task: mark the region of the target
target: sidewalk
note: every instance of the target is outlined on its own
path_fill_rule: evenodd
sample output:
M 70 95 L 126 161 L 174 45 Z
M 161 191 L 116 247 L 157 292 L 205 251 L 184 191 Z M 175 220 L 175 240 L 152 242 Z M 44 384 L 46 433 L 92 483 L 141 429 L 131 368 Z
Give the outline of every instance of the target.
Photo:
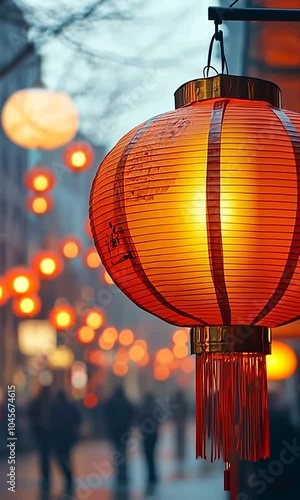
M 186 459 L 182 470 L 179 475 L 174 455 L 172 428 L 166 425 L 160 440 L 158 454 L 158 467 L 160 482 L 155 495 L 147 497 L 144 492 L 145 479 L 145 472 L 143 460 L 139 449 L 131 453 L 129 463 L 130 485 L 130 492 L 113 492 L 113 468 L 109 460 L 110 448 L 108 443 L 101 441 L 90 441 L 80 443 L 76 448 L 74 454 L 74 461 L 77 488 L 74 500 L 142 500 L 146 498 L 157 500 L 183 500 L 186 496 L 187 500 L 224 500 L 228 497 L 223 491 L 223 470 L 222 463 L 211 464 L 201 460 L 197 462 L 194 457 L 194 428 L 189 429 L 189 442 Z M 8 466 L 5 460 L 0 460 L 0 498 L 4 500 L 39 500 L 37 459 L 33 453 L 19 455 L 17 462 L 17 482 L 16 493 L 7 492 L 6 475 L 8 471 Z M 63 485 L 62 479 L 55 463 L 53 463 L 53 494 L 50 500 L 59 500 Z M 72 500 L 68 496 L 65 500 Z

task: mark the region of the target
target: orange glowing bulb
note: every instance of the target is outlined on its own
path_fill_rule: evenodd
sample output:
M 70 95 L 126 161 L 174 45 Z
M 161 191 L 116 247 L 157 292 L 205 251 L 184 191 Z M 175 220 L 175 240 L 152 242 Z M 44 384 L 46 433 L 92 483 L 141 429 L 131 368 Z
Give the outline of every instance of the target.
M 81 343 L 86 344 L 90 343 L 94 340 L 95 336 L 95 331 L 90 326 L 84 325 L 78 331 L 78 339 Z
M 59 330 L 65 330 L 71 327 L 75 324 L 76 320 L 76 316 L 75 311 L 71 306 L 67 305 L 60 305 L 55 307 L 50 311 L 49 315 L 49 319 L 52 324 Z
M 35 304 L 33 299 L 29 297 L 25 297 L 20 300 L 20 310 L 25 314 L 30 314 L 34 310 Z
M 101 312 L 96 310 L 92 310 L 87 312 L 84 318 L 84 320 L 86 324 L 94 329 L 97 329 L 101 327 L 104 321 L 104 314 Z
M 35 294 L 38 290 L 40 285 L 38 276 L 32 269 L 21 266 L 17 266 L 8 270 L 5 275 L 4 280 L 7 290 L 10 295 L 14 297 L 18 297 L 25 294 L 28 295 Z
M 127 349 L 123 348 L 119 348 L 117 352 L 116 353 L 116 359 L 117 361 L 126 362 L 129 360 L 129 353 Z
M 156 354 L 156 361 L 161 364 L 170 364 L 173 362 L 174 356 L 171 350 L 167 348 L 161 348 Z
M 40 298 L 36 295 L 32 295 L 28 296 L 23 296 L 19 299 L 15 299 L 12 303 L 12 309 L 15 314 L 20 317 L 26 317 L 30 318 L 36 316 L 40 312 L 41 308 L 41 302 Z
M 282 380 L 288 378 L 294 374 L 297 368 L 298 361 L 297 356 L 295 352 L 291 347 L 284 343 L 276 340 L 272 341 L 272 354 L 266 356 L 267 372 L 267 376 L 269 380 Z
M 118 337 L 118 333 L 116 329 L 112 327 L 109 327 L 105 329 L 102 334 L 102 337 L 105 342 L 109 344 L 115 344 L 115 341 L 116 343 Z
M 44 196 L 36 196 L 32 201 L 32 211 L 37 214 L 42 214 L 46 213 L 49 207 L 49 204 L 47 200 Z
M 24 276 L 20 275 L 22 276 L 17 276 L 13 281 L 13 287 L 16 293 L 21 294 L 28 292 L 30 286 L 30 282 L 27 276 Z
M 9 294 L 3 278 L 0 278 L 0 306 L 4 305 L 8 300 L 9 298 Z
M 124 329 L 120 331 L 119 336 L 119 343 L 122 345 L 127 346 L 132 344 L 134 340 L 134 335 L 131 329 Z
M 101 335 L 98 342 L 101 349 L 106 350 L 110 350 L 114 347 L 114 343 L 113 342 L 109 342 Z
M 80 168 L 84 166 L 86 162 L 86 154 L 82 151 L 75 151 L 71 156 L 71 160 L 72 166 L 76 168 Z
M 105 284 L 113 285 L 114 283 L 112 279 L 106 270 L 104 272 L 104 281 L 107 283 Z
M 163 381 L 168 379 L 170 375 L 170 371 L 167 365 L 158 365 L 154 367 L 154 377 L 156 380 Z
M 76 241 L 72 240 L 68 240 L 70 241 L 65 241 L 65 242 L 62 247 L 62 251 L 65 257 L 71 259 L 76 258 L 78 255 L 80 250 L 79 245 Z
M 185 345 L 176 345 L 173 347 L 173 351 L 174 355 L 177 359 L 181 359 L 186 357 L 188 354 L 188 347 Z
M 145 349 L 140 345 L 134 345 L 130 348 L 129 352 L 129 356 L 132 361 L 137 362 L 141 361 L 145 354 Z
M 113 365 L 113 371 L 115 375 L 120 377 L 125 376 L 128 372 L 128 367 L 125 363 L 117 362 Z
M 45 275 L 51 275 L 55 272 L 56 268 L 56 263 L 54 259 L 49 257 L 45 257 L 47 258 L 42 259 L 40 263 L 40 268 L 41 272 Z
M 149 353 L 145 352 L 143 358 L 138 361 L 136 361 L 136 364 L 141 367 L 142 367 L 146 366 L 149 362 L 150 359 L 148 354 Z
M 33 180 L 33 189 L 37 191 L 41 191 L 42 192 L 47 190 L 49 186 L 49 181 L 47 177 L 43 175 L 37 175 Z
M 98 268 L 101 264 L 101 260 L 97 252 L 94 248 L 90 248 L 92 249 L 88 249 L 85 254 L 85 259 L 84 259 L 87 266 L 94 269 L 94 268 Z
M 140 346 L 146 351 L 148 349 L 148 345 L 146 340 L 142 339 L 137 339 L 134 343 L 134 345 L 136 345 Z
M 174 344 L 179 345 L 185 345 L 188 341 L 188 333 L 184 330 L 180 329 L 176 331 L 175 331 L 173 335 L 173 340 Z

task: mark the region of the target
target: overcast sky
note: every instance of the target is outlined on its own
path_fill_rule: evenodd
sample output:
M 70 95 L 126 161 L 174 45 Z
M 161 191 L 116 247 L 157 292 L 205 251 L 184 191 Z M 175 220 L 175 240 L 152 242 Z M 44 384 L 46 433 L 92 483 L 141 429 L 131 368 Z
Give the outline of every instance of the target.
M 175 0 L 122 0 L 115 3 L 119 7 L 133 4 L 132 13 L 133 19 L 126 21 L 90 21 L 78 30 L 73 27 L 67 32 L 67 36 L 72 40 L 71 44 L 59 38 L 45 45 L 42 51 L 44 58 L 43 68 L 45 83 L 51 88 L 58 88 L 77 95 L 76 100 L 81 116 L 82 130 L 88 134 L 90 139 L 97 143 L 106 143 L 109 148 L 132 127 L 155 115 L 174 108 L 173 93 L 183 82 L 202 76 L 203 68 L 206 64 L 209 41 L 214 31 L 213 23 L 207 20 L 207 9 L 210 4 L 219 4 L 210 0 L 189 0 L 182 2 Z M 26 0 L 27 4 L 35 7 L 41 19 L 46 6 L 50 6 L 53 11 L 53 18 L 63 16 L 72 7 L 88 5 L 92 2 L 73 0 L 71 7 L 69 0 L 54 1 Z M 76 50 L 76 42 L 85 50 L 104 56 L 102 58 L 95 58 L 89 61 Z

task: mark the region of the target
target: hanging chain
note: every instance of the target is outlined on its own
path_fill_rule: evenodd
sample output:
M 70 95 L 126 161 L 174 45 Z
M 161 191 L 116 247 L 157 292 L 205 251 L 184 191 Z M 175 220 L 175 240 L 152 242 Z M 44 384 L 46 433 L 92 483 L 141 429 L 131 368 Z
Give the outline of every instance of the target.
M 229 72 L 228 66 L 225 54 L 224 43 L 223 33 L 222 30 L 219 30 L 218 25 L 219 24 L 215 23 L 215 32 L 212 38 L 209 46 L 207 64 L 204 68 L 203 70 L 203 74 L 204 78 L 208 78 L 209 74 L 209 70 L 212 69 L 218 74 L 219 74 L 217 70 L 211 64 L 212 55 L 213 47 L 215 41 L 220 43 L 221 66 L 221 74 L 224 74 L 225 69 L 227 75 Z

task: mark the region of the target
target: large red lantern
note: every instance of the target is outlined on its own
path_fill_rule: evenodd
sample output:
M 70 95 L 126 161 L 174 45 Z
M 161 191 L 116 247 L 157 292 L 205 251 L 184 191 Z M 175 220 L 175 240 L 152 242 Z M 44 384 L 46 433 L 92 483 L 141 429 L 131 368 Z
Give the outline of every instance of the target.
M 24 183 L 27 189 L 35 191 L 40 193 L 44 193 L 49 191 L 54 188 L 56 182 L 56 178 L 55 174 L 51 168 L 41 165 L 36 165 L 36 166 L 27 171 L 24 176 Z
M 84 171 L 90 168 L 94 160 L 94 152 L 93 148 L 89 143 L 81 141 L 81 142 L 72 143 L 65 148 L 63 156 L 65 165 L 74 172 L 79 172 Z
M 31 262 L 32 266 L 41 277 L 45 279 L 54 279 L 62 273 L 63 269 L 63 261 L 60 255 L 56 252 L 48 250 L 44 250 L 36 253 L 33 257 Z
M 28 295 L 35 294 L 39 289 L 40 284 L 38 276 L 35 271 L 24 266 L 19 266 L 11 268 L 7 271 L 4 278 L 7 289 L 10 295 L 17 298 L 23 295 Z
M 280 91 L 274 83 L 250 78 L 219 75 L 215 77 L 191 81 L 179 88 L 175 94 L 176 110 L 157 116 L 138 126 L 123 137 L 103 161 L 95 177 L 90 197 L 90 215 L 93 237 L 102 262 L 116 285 L 141 308 L 175 325 L 191 327 L 192 350 L 196 355 L 197 456 L 213 460 L 221 456 L 228 464 L 233 451 L 242 459 L 258 460 L 269 455 L 266 367 L 265 357 L 270 351 L 270 328 L 299 318 L 300 280 L 300 115 L 280 108 Z M 206 428 L 210 429 L 209 441 Z

